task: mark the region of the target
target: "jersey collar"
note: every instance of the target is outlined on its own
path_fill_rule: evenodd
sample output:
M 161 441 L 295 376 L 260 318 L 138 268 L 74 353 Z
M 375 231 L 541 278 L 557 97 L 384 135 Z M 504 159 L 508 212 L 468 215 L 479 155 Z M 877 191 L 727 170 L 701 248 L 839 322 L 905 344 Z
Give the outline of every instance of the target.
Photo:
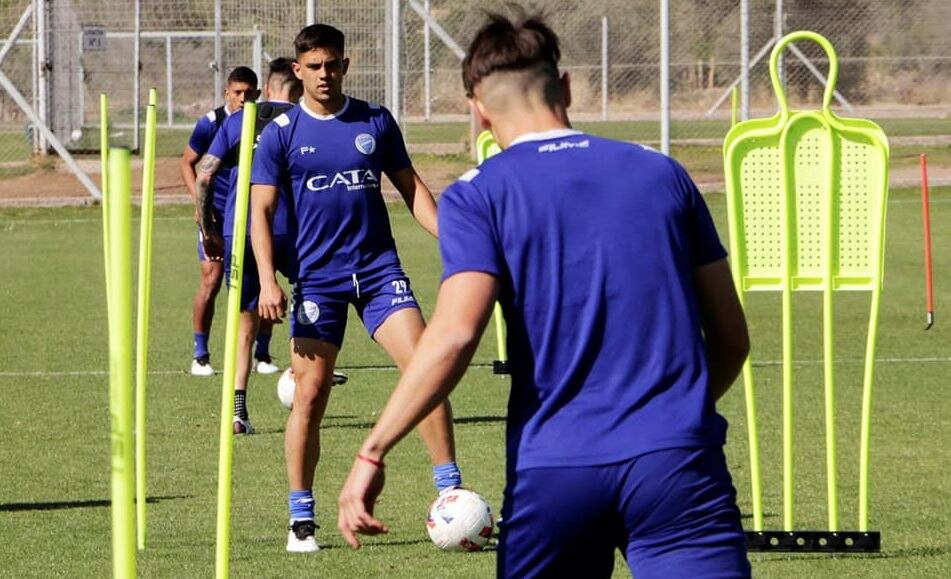
M 510 143 L 509 147 L 526 142 L 548 140 L 583 134 L 578 130 L 566 128 L 561 128 L 538 132 L 526 133 L 521 135 Z
M 346 95 L 343 107 L 338 111 L 332 114 L 324 115 L 319 114 L 309 109 L 306 104 L 303 98 L 301 99 L 300 104 L 301 109 L 312 118 L 323 121 L 335 119 L 343 115 L 348 109 L 350 102 L 350 98 Z

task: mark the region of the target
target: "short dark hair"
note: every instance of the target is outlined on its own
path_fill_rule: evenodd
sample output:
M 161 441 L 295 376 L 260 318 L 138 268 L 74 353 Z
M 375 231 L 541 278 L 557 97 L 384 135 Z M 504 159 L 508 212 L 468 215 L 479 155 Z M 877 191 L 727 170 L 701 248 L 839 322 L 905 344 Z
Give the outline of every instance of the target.
M 334 49 L 343 55 L 345 46 L 345 38 L 344 33 L 332 26 L 324 24 L 314 24 L 306 27 L 300 31 L 294 41 L 295 49 L 298 56 L 318 48 L 325 48 Z
M 518 10 L 514 20 L 497 13 L 487 13 L 488 21 L 478 30 L 463 61 L 462 75 L 466 94 L 471 97 L 474 89 L 484 78 L 496 72 L 509 71 L 519 71 L 535 69 L 557 79 L 558 75 L 558 64 L 561 55 L 557 36 L 544 22 L 541 15 L 528 15 L 522 10 Z
M 268 85 L 276 84 L 283 89 L 289 88 L 289 97 L 292 102 L 297 100 L 302 96 L 303 92 L 302 82 L 298 79 L 294 73 L 293 68 L 294 59 L 286 57 L 279 57 L 269 62 L 269 70 L 267 80 Z
M 243 66 L 239 66 L 232 70 L 228 76 L 227 83 L 237 82 L 249 84 L 254 87 L 258 87 L 258 78 L 255 72 L 250 68 Z

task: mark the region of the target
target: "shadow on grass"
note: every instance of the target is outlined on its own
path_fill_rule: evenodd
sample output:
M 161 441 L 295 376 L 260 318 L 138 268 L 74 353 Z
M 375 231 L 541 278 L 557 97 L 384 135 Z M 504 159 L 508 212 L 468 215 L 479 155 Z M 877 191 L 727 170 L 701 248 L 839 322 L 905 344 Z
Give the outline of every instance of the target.
M 890 550 L 877 553 L 762 553 L 751 551 L 748 555 L 751 561 L 762 563 L 771 563 L 806 560 L 841 559 L 909 559 L 920 558 L 943 557 L 951 554 L 951 548 L 943 546 L 941 547 L 924 547 Z
M 111 501 L 106 499 L 86 499 L 88 500 L 66 501 L 30 502 L 4 503 L 0 504 L 0 512 L 40 511 L 63 510 L 82 508 L 102 508 L 111 506 Z M 171 496 L 149 497 L 145 500 L 147 504 L 154 504 L 169 500 L 187 499 L 194 497 L 182 495 L 183 496 Z
M 345 422 L 339 423 L 332 420 L 328 420 L 321 425 L 321 429 L 351 429 L 370 430 L 375 424 L 375 422 L 364 421 L 354 422 Z M 466 417 L 455 417 L 453 421 L 455 425 L 494 423 L 505 422 L 506 418 L 503 416 L 470 416 Z
M 779 514 L 777 513 L 766 512 L 762 514 L 764 519 L 768 519 L 779 518 Z M 748 520 L 755 518 L 752 513 L 741 513 L 741 519 Z
M 467 416 L 465 417 L 455 417 L 453 421 L 456 424 L 477 424 L 506 422 L 506 416 Z
M 430 540 L 426 539 L 405 540 L 377 541 L 369 542 L 364 539 L 363 546 L 365 548 L 388 547 L 395 547 L 421 545 L 432 544 Z M 489 544 L 480 551 L 474 552 L 472 553 L 489 553 L 494 552 L 496 548 L 495 544 Z M 323 550 L 323 545 L 320 546 Z

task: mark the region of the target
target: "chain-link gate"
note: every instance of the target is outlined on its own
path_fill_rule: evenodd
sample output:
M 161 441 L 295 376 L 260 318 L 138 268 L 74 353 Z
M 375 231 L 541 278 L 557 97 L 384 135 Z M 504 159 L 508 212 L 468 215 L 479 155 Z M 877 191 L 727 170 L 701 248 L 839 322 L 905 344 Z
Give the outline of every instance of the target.
M 430 133 L 459 142 L 469 115 L 460 80 L 460 58 L 487 10 L 506 10 L 506 2 L 488 0 L 476 6 L 463 0 L 263 0 L 252 3 L 233 0 L 11 0 L 0 4 L 0 37 L 8 39 L 0 50 L 0 72 L 9 84 L 0 88 L 0 171 L 15 172 L 55 146 L 26 112 L 28 107 L 66 150 L 93 151 L 97 146 L 98 94 L 106 91 L 112 104 L 113 142 L 135 147 L 145 90 L 155 85 L 160 91 L 159 118 L 163 129 L 178 129 L 183 135 L 195 120 L 221 102 L 224 76 L 240 64 L 265 73 L 268 59 L 293 55 L 293 38 L 311 17 L 344 30 L 351 64 L 345 88 L 351 95 L 387 104 L 409 135 Z M 602 129 L 613 136 L 661 145 L 665 133 L 673 143 L 718 146 L 731 119 L 731 88 L 740 86 L 743 109 L 754 116 L 767 116 L 775 110 L 765 63 L 774 40 L 790 30 L 811 29 L 829 37 L 840 54 L 840 87 L 835 104 L 841 110 L 875 118 L 916 117 L 923 120 L 951 116 L 951 36 L 945 33 L 951 10 L 948 0 L 765 0 L 759 3 L 748 0 L 548 0 L 526 3 L 530 10 L 539 9 L 562 39 L 562 68 L 572 76 L 572 117 L 581 124 L 609 121 Z M 792 102 L 816 104 L 827 64 L 815 47 L 804 45 L 787 53 L 782 68 Z M 668 52 L 662 51 L 663 14 L 669 15 Z M 452 130 L 430 131 L 438 123 Z

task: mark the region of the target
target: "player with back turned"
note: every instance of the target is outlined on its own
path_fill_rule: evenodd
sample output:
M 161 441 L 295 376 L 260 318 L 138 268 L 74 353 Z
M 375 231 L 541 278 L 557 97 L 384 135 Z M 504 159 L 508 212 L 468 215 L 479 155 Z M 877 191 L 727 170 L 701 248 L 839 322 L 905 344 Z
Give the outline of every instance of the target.
M 291 318 L 292 364 L 297 386 L 285 433 L 290 518 L 287 551 L 308 552 L 319 550 L 315 537 L 314 475 L 320 452 L 320 424 L 328 403 L 333 369 L 343 340 L 349 306 L 353 304 L 367 331 L 401 369 L 405 367 L 425 326 L 418 304 L 398 258 L 381 189 L 383 174 L 389 178 L 420 225 L 435 236 L 437 232 L 435 201 L 409 160 L 398 124 L 384 107 L 344 95 L 342 85 L 349 63 L 344 51 L 344 34 L 329 25 L 319 24 L 305 27 L 295 39 L 297 58 L 295 73 L 303 81 L 304 97 L 299 105 L 275 119 L 262 133 L 253 161 L 251 235 L 262 287 L 258 307 L 262 319 L 279 320 L 285 313 L 286 299 L 275 277 L 272 223 L 280 189 L 288 190 L 288 216 L 295 229 L 295 256 L 298 263 Z M 419 428 L 430 455 L 437 491 L 461 485 L 461 474 L 456 464 L 450 408 L 447 401 L 435 407 Z
M 503 151 L 450 185 L 439 201 L 439 228 L 444 274 L 432 319 L 380 418 L 361 448 L 339 498 L 338 527 L 352 547 L 360 546 L 355 533 L 385 533 L 385 525 L 373 517 L 374 504 L 384 485 L 383 462 L 388 451 L 457 384 L 471 358 L 497 298 L 506 317 L 512 382 L 507 419 L 507 475 L 497 556 L 499 577 L 611 577 L 616 547 L 622 549 L 633 575 L 639 579 L 675 577 L 748 577 L 750 573 L 740 515 L 723 451 L 727 424 L 714 407 L 735 379 L 748 352 L 748 334 L 724 251 L 705 203 L 687 173 L 669 157 L 639 145 L 606 140 L 571 129 L 567 114 L 571 94 L 568 75 L 558 75 L 558 37 L 538 18 L 520 14 L 514 21 L 496 14 L 477 32 L 463 63 L 463 82 L 481 126 L 492 130 Z

